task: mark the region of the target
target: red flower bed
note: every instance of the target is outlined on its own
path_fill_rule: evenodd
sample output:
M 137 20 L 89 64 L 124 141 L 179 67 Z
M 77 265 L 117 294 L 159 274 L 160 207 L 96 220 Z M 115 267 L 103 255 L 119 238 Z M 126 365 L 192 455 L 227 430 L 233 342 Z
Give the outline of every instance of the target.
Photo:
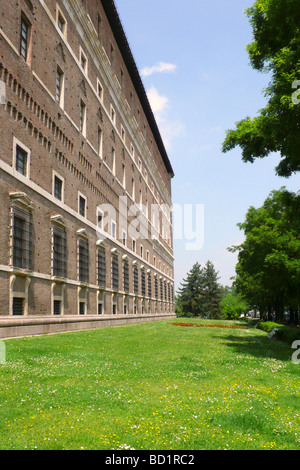
M 172 323 L 170 324 L 178 326 L 197 327 L 213 327 L 222 328 L 241 329 L 245 329 L 245 327 L 236 325 L 212 324 L 205 324 L 191 323 L 175 322 L 177 323 Z

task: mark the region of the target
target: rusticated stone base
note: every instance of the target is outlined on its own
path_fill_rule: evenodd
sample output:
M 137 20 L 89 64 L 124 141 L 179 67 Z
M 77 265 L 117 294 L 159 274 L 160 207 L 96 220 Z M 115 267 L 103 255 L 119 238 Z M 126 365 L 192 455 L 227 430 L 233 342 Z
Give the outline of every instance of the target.
M 150 322 L 175 318 L 174 314 L 167 315 L 161 314 L 150 315 L 145 314 L 141 315 L 120 315 L 86 316 L 82 317 L 76 316 L 55 317 L 51 316 L 43 317 L 21 317 L 17 318 L 7 317 L 0 318 L 0 339 L 16 338 L 17 337 L 41 335 L 95 329 L 112 326 L 117 326 L 134 323 Z

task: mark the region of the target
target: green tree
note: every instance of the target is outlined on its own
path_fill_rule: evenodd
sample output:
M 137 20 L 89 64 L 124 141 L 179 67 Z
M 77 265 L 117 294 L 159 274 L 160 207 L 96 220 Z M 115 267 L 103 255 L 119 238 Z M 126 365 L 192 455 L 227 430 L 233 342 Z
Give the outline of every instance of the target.
M 220 303 L 220 308 L 221 314 L 224 318 L 228 319 L 232 319 L 239 318 L 242 314 L 246 313 L 248 309 L 248 305 L 246 301 L 242 298 L 241 294 L 236 293 L 232 291 L 225 294 Z
M 300 194 L 290 193 L 284 187 L 277 191 L 272 191 L 261 208 L 250 207 L 247 213 L 245 222 L 237 225 L 245 232 L 245 241 L 239 246 L 228 250 L 238 251 L 238 262 L 236 266 L 236 279 L 234 284 L 238 292 L 242 294 L 252 306 L 257 306 L 261 313 L 268 312 L 275 312 L 277 321 L 282 321 L 284 309 L 288 307 L 293 318 L 300 307 Z
M 218 282 L 218 274 L 215 270 L 214 266 L 209 260 L 202 269 L 200 264 L 196 262 L 183 281 L 176 297 L 176 313 L 180 316 L 207 316 L 210 318 L 215 318 L 219 315 L 220 293 L 221 291 Z
M 203 295 L 203 279 L 202 272 L 200 264 L 196 262 L 191 269 L 181 284 L 181 286 L 178 290 L 178 295 L 176 296 L 177 302 L 177 311 L 185 315 L 201 316 L 203 312 L 202 309 L 202 304 L 201 300 Z
M 278 175 L 287 177 L 300 170 L 300 83 L 300 0 L 257 0 L 252 7 L 245 10 L 253 29 L 253 42 L 247 47 L 252 67 L 258 71 L 270 73 L 271 80 L 264 92 L 267 99 L 267 105 L 261 110 L 259 115 L 253 118 L 247 117 L 236 123 L 236 129 L 228 131 L 222 148 L 223 152 L 227 152 L 238 146 L 242 149 L 242 159 L 246 162 L 252 162 L 257 158 L 265 157 L 271 153 L 280 152 L 281 160 L 276 169 Z
M 203 310 L 206 316 L 210 318 L 216 318 L 219 316 L 220 312 L 221 288 L 218 282 L 219 278 L 214 266 L 211 261 L 207 261 L 207 262 L 203 269 L 204 289 L 202 304 Z

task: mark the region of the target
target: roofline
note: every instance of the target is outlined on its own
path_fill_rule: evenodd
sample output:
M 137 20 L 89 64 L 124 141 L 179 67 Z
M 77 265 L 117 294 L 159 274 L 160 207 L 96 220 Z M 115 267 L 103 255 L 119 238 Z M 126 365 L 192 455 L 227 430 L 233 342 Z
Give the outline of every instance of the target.
M 101 0 L 102 5 L 119 48 L 126 65 L 132 81 L 139 98 L 153 134 L 155 138 L 156 142 L 166 168 L 171 177 L 174 177 L 174 172 L 168 156 L 159 130 L 143 84 L 130 47 L 123 27 L 117 10 L 115 5 L 114 0 Z

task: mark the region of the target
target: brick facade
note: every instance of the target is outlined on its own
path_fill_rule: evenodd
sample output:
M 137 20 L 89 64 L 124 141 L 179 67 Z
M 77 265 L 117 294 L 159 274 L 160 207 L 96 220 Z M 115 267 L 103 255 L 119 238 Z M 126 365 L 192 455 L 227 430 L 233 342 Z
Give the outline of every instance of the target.
M 170 315 L 174 312 L 174 276 L 172 234 L 172 217 L 164 207 L 171 207 L 171 180 L 174 175 L 115 7 L 112 0 L 12 0 L 9 4 L 2 2 L 0 6 L 0 202 L 1 206 L 0 257 L 0 319 L 73 316 Z

